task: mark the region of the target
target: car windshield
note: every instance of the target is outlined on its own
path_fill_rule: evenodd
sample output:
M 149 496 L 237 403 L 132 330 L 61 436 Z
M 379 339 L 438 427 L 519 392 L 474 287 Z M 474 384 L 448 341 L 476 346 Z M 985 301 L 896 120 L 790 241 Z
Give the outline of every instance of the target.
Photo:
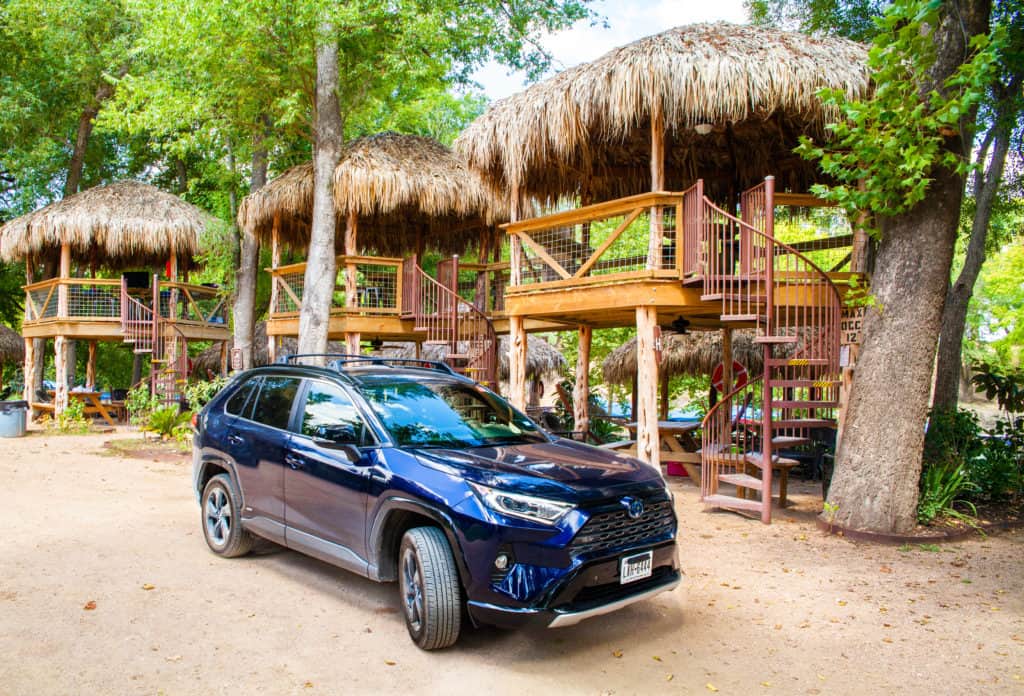
M 363 394 L 395 441 L 402 446 L 427 447 L 471 447 L 544 442 L 548 439 L 531 421 L 495 395 L 473 385 L 436 381 L 390 381 L 364 384 Z

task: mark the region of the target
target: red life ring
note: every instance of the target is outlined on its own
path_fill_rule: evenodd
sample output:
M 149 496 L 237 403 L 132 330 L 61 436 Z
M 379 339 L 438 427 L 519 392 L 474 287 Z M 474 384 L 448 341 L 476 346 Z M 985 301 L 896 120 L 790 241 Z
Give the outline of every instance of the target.
M 748 377 L 746 369 L 742 364 L 734 360 L 732 365 L 733 379 L 733 385 L 728 391 L 744 386 L 747 383 Z M 720 393 L 725 393 L 723 382 L 724 365 L 720 362 L 713 371 L 711 379 L 713 387 Z

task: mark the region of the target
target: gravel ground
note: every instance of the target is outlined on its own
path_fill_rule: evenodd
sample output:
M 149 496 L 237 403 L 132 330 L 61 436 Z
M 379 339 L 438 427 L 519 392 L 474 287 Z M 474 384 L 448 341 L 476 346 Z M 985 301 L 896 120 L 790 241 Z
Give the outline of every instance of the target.
M 494 629 L 466 629 L 456 648 L 434 653 L 420 652 L 408 639 L 399 611 L 396 586 L 377 584 L 272 545 L 244 559 L 221 560 L 206 550 L 187 463 L 103 455 L 103 441 L 127 435 L 48 436 L 0 441 L 0 694 L 388 694 L 392 693 L 495 694 L 893 694 L 1024 694 L 1024 532 L 1012 532 L 941 547 L 877 547 L 821 535 L 812 522 L 821 504 L 812 484 L 794 484 L 793 505 L 769 527 L 733 514 L 703 512 L 693 484 L 675 480 L 685 583 L 672 593 L 566 629 L 507 632 Z

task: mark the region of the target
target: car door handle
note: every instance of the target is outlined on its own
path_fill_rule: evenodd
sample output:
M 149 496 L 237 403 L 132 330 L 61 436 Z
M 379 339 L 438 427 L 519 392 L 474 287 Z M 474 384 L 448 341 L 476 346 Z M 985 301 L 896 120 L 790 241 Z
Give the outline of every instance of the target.
M 235 445 L 241 445 L 245 442 L 244 438 L 238 435 L 228 435 L 227 438 L 228 443 Z
M 298 470 L 304 468 L 304 464 L 302 460 L 295 456 L 288 454 L 290 455 L 285 455 L 284 460 L 289 467 L 294 470 Z

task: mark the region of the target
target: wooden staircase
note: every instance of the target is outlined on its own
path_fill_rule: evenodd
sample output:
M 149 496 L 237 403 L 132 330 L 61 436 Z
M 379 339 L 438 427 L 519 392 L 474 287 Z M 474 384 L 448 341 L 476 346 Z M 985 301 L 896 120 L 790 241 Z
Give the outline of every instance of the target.
M 402 299 L 402 317 L 414 320 L 414 330 L 424 333 L 423 344 L 443 346 L 443 361 L 456 371 L 492 388 L 497 388 L 497 339 L 492 323 L 478 308 L 458 295 L 458 256 L 439 262 L 436 280 L 423 271 L 415 255 L 403 262 Z
M 707 506 L 759 513 L 763 523 L 770 523 L 773 470 L 780 472 L 784 484 L 789 470 L 799 462 L 779 452 L 810 442 L 815 429 L 834 427 L 838 392 L 841 295 L 829 276 L 802 254 L 773 238 L 774 179 L 769 176 L 763 183 L 741 194 L 740 218 L 726 212 L 704 197 L 702 180 L 684 193 L 684 284 L 701 287 L 703 301 L 721 302 L 721 322 L 756 329 L 756 342 L 762 345 L 764 374 L 725 394 L 703 420 L 701 498 Z
M 151 371 L 149 378 L 151 393 L 158 396 L 164 404 L 179 404 L 182 396 L 182 386 L 187 378 L 188 361 L 187 354 L 187 341 L 171 320 L 162 316 L 160 309 L 161 298 L 158 277 L 154 275 L 152 286 L 152 303 L 149 307 L 137 297 L 131 294 L 124 279 L 121 284 L 121 326 L 124 342 L 132 345 L 133 352 L 137 354 L 150 354 Z M 168 300 L 168 308 L 175 304 L 173 296 Z

